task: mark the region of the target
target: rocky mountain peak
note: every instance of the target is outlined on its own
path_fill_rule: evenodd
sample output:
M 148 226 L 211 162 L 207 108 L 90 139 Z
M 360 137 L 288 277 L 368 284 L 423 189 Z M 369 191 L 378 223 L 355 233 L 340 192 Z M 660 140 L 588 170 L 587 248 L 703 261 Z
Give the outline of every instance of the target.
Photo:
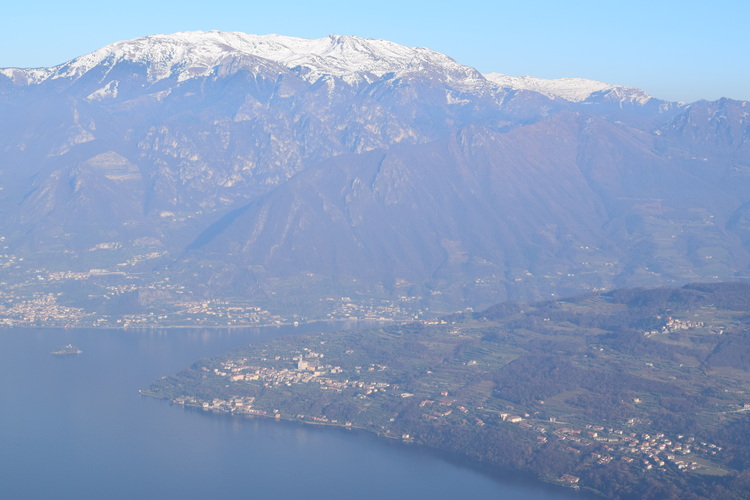
M 425 48 L 409 47 L 388 41 L 341 35 L 332 35 L 318 39 L 310 39 L 277 35 L 255 35 L 237 32 L 195 31 L 167 35 L 159 34 L 114 43 L 55 67 L 23 70 L 15 68 L 1 69 L 1 73 L 19 83 L 39 83 L 49 79 L 76 79 L 101 65 L 110 68 L 122 62 L 146 65 L 150 82 L 175 77 L 180 81 L 212 74 L 214 68 L 229 58 L 248 57 L 271 61 L 289 69 L 297 68 L 305 79 L 314 81 L 323 76 L 332 76 L 358 80 L 370 75 L 377 77 L 392 73 L 396 76 L 428 70 L 444 73 L 450 79 L 470 85 L 480 84 L 485 80 L 475 69 L 458 64 L 446 55 Z

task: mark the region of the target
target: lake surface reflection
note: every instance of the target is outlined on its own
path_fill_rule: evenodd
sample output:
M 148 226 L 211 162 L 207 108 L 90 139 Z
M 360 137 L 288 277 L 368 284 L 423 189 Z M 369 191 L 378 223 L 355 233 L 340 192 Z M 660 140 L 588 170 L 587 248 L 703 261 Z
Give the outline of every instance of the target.
M 303 426 L 290 423 L 212 415 L 184 409 L 158 400 L 141 397 L 137 392 L 159 377 L 175 373 L 201 358 L 218 355 L 234 347 L 283 335 L 342 327 L 329 325 L 233 330 L 166 330 L 148 331 L 0 329 L 0 499 L 68 499 L 95 498 L 118 499 L 303 498 L 318 499 L 451 499 L 468 497 L 528 500 L 557 500 L 580 498 L 575 494 L 534 483 L 493 478 L 419 448 L 381 440 L 363 433 Z M 84 350 L 80 356 L 56 357 L 50 351 L 70 343 Z

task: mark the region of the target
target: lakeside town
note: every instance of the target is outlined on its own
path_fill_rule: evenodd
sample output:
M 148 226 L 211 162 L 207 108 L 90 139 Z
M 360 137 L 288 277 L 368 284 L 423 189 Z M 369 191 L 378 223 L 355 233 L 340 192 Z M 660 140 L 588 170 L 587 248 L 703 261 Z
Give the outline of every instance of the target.
M 130 258 L 109 268 L 98 268 L 85 271 L 57 270 L 25 265 L 24 259 L 11 255 L 0 255 L 0 268 L 5 269 L 0 286 L 0 327 L 156 328 L 169 327 L 227 327 L 291 325 L 312 321 L 412 321 L 426 313 L 417 303 L 418 297 L 401 296 L 395 299 L 328 295 L 315 300 L 313 317 L 299 313 L 296 309 L 275 298 L 248 299 L 235 297 L 200 297 L 162 271 L 145 272 L 141 264 L 164 257 L 165 252 L 151 252 Z
M 288 420 L 304 423 L 365 430 L 387 438 L 441 448 L 425 433 L 444 428 L 451 434 L 460 434 L 462 429 L 488 435 L 509 431 L 532 455 L 554 450 L 569 469 L 544 474 L 545 480 L 577 488 L 588 484 L 585 477 L 594 471 L 619 464 L 631 474 L 657 478 L 725 477 L 735 473 L 724 459 L 725 444 L 712 441 L 712 431 L 685 433 L 657 426 L 649 412 L 615 421 L 610 418 L 596 417 L 551 400 L 520 404 L 485 389 L 482 370 L 492 353 L 486 350 L 492 346 L 477 347 L 475 340 L 468 342 L 476 348 L 471 358 L 452 359 L 444 354 L 455 351 L 455 346 L 477 334 L 475 325 L 468 330 L 460 324 L 429 320 L 411 326 L 416 331 L 433 328 L 422 341 L 441 356 L 441 362 L 410 358 L 398 328 L 370 332 L 369 344 L 360 336 L 342 339 L 322 334 L 295 340 L 278 341 L 263 346 L 246 348 L 218 359 L 203 361 L 181 375 L 166 378 L 141 393 L 168 399 L 174 404 L 214 413 Z M 710 410 L 707 419 L 729 420 L 750 409 L 750 402 L 741 405 L 733 398 Z M 705 323 L 666 316 L 660 336 L 707 327 Z M 635 407 L 652 407 L 645 394 L 628 402 Z M 474 380 L 477 387 L 467 391 L 467 381 Z M 656 336 L 649 331 L 643 333 L 644 339 Z
M 466 402 L 462 404 L 443 391 L 429 399 L 422 399 L 417 406 L 423 409 L 422 418 L 435 421 L 448 418 L 455 409 L 463 424 L 485 426 L 488 422 L 516 424 L 521 428 L 536 434 L 538 443 L 544 444 L 553 439 L 563 442 L 570 453 L 583 454 L 582 459 L 601 465 L 617 460 L 630 464 L 640 465 L 642 469 L 665 472 L 669 469 L 695 471 L 699 469 L 721 471 L 720 467 L 709 460 L 722 451 L 722 447 L 695 437 L 679 434 L 669 438 L 664 432 L 641 433 L 590 423 L 579 426 L 558 422 L 556 416 L 543 420 L 526 413 L 522 416 L 504 412 L 489 413 L 485 407 L 472 407 Z M 247 358 L 221 362 L 219 367 L 213 369 L 212 374 L 236 382 L 258 382 L 267 388 L 300 384 L 317 384 L 316 389 L 341 392 L 347 389 L 357 390 L 359 400 L 379 392 L 400 398 L 412 398 L 414 394 L 399 391 L 399 385 L 371 380 L 350 380 L 342 367 L 322 363 L 323 354 L 309 351 L 287 357 L 275 356 L 275 361 L 294 361 L 297 367 L 279 369 L 250 365 Z M 209 401 L 189 396 L 178 396 L 171 401 L 176 404 L 197 407 L 207 411 L 243 415 L 258 415 L 322 423 L 352 425 L 351 421 L 340 422 L 334 418 L 306 414 L 284 415 L 279 409 L 269 410 L 255 407 L 255 397 L 213 398 Z M 388 366 L 372 364 L 366 367 L 354 366 L 354 372 L 358 377 L 363 373 L 388 371 Z M 390 437 L 394 435 L 392 429 L 382 428 L 376 432 Z M 567 473 L 564 478 L 575 484 L 577 478 Z M 410 442 L 414 437 L 409 434 L 402 434 L 401 438 Z M 627 422 L 629 429 L 635 425 L 635 418 Z M 212 371 L 204 365 L 201 370 L 205 372 Z M 741 410 L 750 410 L 750 403 Z

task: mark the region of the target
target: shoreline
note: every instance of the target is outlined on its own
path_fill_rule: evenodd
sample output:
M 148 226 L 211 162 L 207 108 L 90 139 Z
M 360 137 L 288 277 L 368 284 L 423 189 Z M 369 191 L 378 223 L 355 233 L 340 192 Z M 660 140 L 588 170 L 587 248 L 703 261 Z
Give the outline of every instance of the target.
M 319 319 L 302 322 L 278 322 L 263 324 L 231 325 L 175 325 L 153 326 L 114 326 L 72 325 L 50 326 L 13 325 L 1 324 L 0 329 L 45 330 L 97 330 L 130 331 L 176 330 L 180 329 L 189 330 L 203 329 L 208 330 L 233 330 L 255 328 L 278 328 L 287 327 L 302 328 L 319 324 L 333 324 L 350 322 L 354 324 L 364 323 L 378 325 L 376 324 L 408 323 L 416 320 L 405 320 L 381 318 L 379 319 Z
M 178 406 L 189 411 L 193 411 L 210 416 L 245 419 L 259 418 L 267 421 L 280 422 L 290 425 L 310 426 L 332 430 L 361 432 L 379 440 L 383 439 L 392 444 L 414 446 L 461 466 L 469 468 L 494 479 L 503 482 L 513 481 L 521 483 L 530 482 L 540 486 L 550 487 L 557 491 L 563 491 L 576 494 L 582 499 L 602 499 L 603 497 L 593 490 L 583 489 L 577 485 L 569 484 L 558 478 L 539 476 L 530 471 L 505 467 L 472 459 L 464 455 L 419 442 L 412 438 L 406 439 L 396 436 L 392 436 L 361 426 L 327 422 L 310 421 L 292 417 L 287 417 L 280 414 L 254 413 L 245 413 L 204 408 L 193 404 L 180 404 L 161 396 L 151 393 L 147 390 L 139 390 L 139 395 L 167 402 L 171 406 Z

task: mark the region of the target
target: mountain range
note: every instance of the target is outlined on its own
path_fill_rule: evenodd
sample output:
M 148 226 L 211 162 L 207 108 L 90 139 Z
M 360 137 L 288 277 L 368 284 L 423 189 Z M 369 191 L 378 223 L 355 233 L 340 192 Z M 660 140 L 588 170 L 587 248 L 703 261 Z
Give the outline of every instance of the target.
M 126 272 L 133 280 L 114 294 L 159 288 L 165 279 L 192 297 L 262 298 L 349 295 L 395 299 L 409 297 L 434 310 L 487 306 L 505 299 L 533 299 L 622 286 L 680 284 L 691 281 L 740 280 L 750 276 L 750 126 L 748 102 L 725 99 L 684 103 L 662 101 L 638 89 L 574 78 L 552 80 L 481 73 L 432 50 L 349 36 L 331 36 L 316 40 L 217 32 L 187 32 L 119 42 L 52 68 L 0 70 L 0 200 L 3 282 L 27 284 L 47 272 Z M 87 295 L 85 282 L 68 300 Z

